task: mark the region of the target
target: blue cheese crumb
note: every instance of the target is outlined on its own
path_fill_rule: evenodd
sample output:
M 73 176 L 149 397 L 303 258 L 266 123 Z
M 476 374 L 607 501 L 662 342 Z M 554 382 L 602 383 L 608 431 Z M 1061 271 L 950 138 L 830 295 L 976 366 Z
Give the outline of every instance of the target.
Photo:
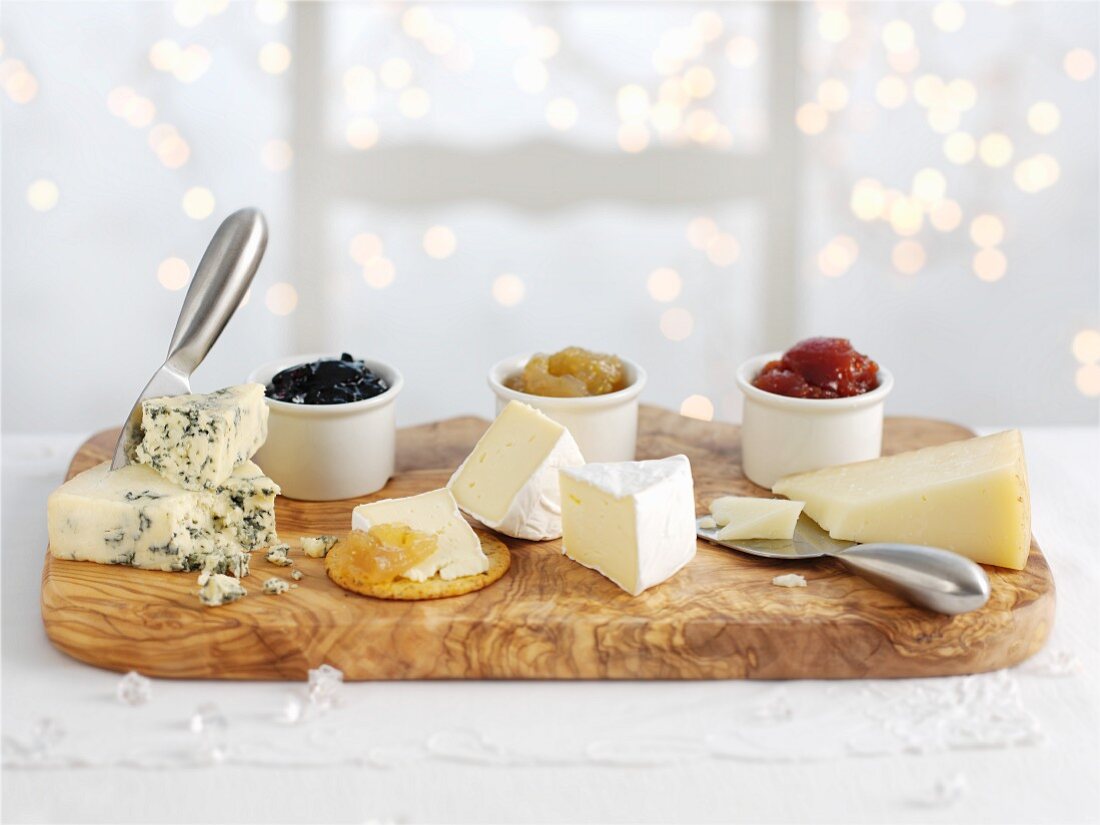
M 312 558 L 324 558 L 337 541 L 338 537 L 334 535 L 321 535 L 314 537 L 302 537 L 300 540 L 300 545 L 305 555 Z
M 300 570 L 294 570 L 291 574 L 292 580 L 299 581 L 304 577 Z
M 274 565 L 284 567 L 293 565 L 293 560 L 287 557 L 290 549 L 289 545 L 285 543 L 280 543 L 269 548 L 268 552 L 265 557 L 266 561 Z
M 270 577 L 264 581 L 262 588 L 264 593 L 277 595 L 285 592 L 290 589 L 289 583 L 284 580 L 277 577 Z
M 199 590 L 200 601 L 207 606 L 221 606 L 235 601 L 246 595 L 246 591 L 237 579 L 223 574 L 212 574 Z
M 807 587 L 806 579 L 800 574 L 791 573 L 791 574 L 780 575 L 773 578 L 771 583 L 776 586 L 792 588 L 797 587 Z

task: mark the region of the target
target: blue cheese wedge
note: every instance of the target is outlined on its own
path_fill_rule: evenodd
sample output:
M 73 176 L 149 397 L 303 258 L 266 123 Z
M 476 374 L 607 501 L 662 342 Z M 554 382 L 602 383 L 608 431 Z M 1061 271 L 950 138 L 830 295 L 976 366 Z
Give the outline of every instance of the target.
M 223 574 L 214 574 L 200 587 L 199 594 L 200 600 L 204 605 L 214 607 L 231 603 L 245 596 L 247 592 L 237 579 Z
M 429 558 L 405 571 L 403 577 L 413 581 L 424 581 L 435 576 L 447 580 L 483 573 L 489 568 L 489 563 L 476 534 L 460 513 L 456 502 L 449 489 L 444 488 L 410 497 L 384 500 L 360 505 L 353 510 L 352 528 L 365 531 L 375 524 L 398 523 L 435 536 L 439 548 Z
M 47 505 L 50 550 L 54 557 L 169 571 L 206 569 L 208 556 L 214 555 L 220 558 L 210 569 L 221 573 L 247 571 L 247 560 L 241 559 L 241 554 L 274 535 L 274 496 L 278 488 L 252 464 L 243 465 L 227 483 L 211 492 L 187 491 L 168 481 L 147 466 L 133 463 L 111 473 L 106 462 L 76 476 L 50 494 Z
M 231 475 L 236 467 L 249 460 L 264 442 L 267 432 L 268 409 L 264 397 L 264 387 L 256 382 L 226 388 L 207 394 L 195 394 L 149 399 L 142 402 L 142 439 L 134 450 L 133 459 L 154 469 L 166 479 L 188 490 L 213 489 Z
M 308 536 L 300 538 L 300 545 L 305 555 L 311 558 L 322 558 L 326 557 L 329 551 L 338 541 L 338 537 L 334 535 L 319 535 L 321 536 L 309 537 Z

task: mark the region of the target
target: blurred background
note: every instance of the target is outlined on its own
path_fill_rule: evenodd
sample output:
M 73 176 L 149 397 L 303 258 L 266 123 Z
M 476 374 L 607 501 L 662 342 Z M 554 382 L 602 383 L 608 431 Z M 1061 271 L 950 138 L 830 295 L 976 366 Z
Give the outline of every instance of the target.
M 743 358 L 817 334 L 843 336 L 894 371 L 898 382 L 887 412 L 953 419 L 973 425 L 1096 423 L 1100 390 L 1100 247 L 1098 243 L 1098 4 L 1049 2 L 809 3 L 306 3 L 178 0 L 174 2 L 4 3 L 0 32 L 0 110 L 2 114 L 2 425 L 7 432 L 91 430 L 116 425 L 163 356 L 191 274 L 220 219 L 246 204 L 264 209 L 272 232 L 268 252 L 248 298 L 193 382 L 200 391 L 239 381 L 258 363 L 292 353 L 345 350 L 394 362 L 407 376 L 398 416 L 406 424 L 493 409 L 484 374 L 502 356 L 575 344 L 631 356 L 650 369 L 645 399 L 699 418 L 740 419 L 733 369 Z

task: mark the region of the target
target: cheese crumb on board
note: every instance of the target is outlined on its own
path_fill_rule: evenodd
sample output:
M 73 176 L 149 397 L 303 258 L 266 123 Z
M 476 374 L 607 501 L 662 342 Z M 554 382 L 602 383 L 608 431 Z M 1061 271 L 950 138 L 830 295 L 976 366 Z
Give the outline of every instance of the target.
M 262 589 L 265 594 L 271 594 L 278 595 L 287 592 L 290 588 L 290 584 L 284 580 L 277 577 L 270 577 L 263 582 Z
M 312 558 L 324 558 L 332 547 L 336 544 L 338 537 L 334 535 L 320 535 L 313 537 L 302 537 L 300 540 L 300 546 L 306 556 Z
M 302 571 L 295 569 L 297 570 L 292 571 L 291 575 L 292 579 L 296 581 L 300 581 L 303 577 Z
M 1021 435 L 1017 429 L 945 444 L 863 462 L 833 467 L 780 479 L 773 487 L 773 492 L 806 502 L 805 512 L 836 539 L 864 542 L 900 542 L 938 547 L 953 551 L 980 563 L 1022 570 L 1027 563 L 1031 540 L 1030 498 Z
M 228 478 L 235 468 L 251 458 L 263 443 L 267 434 L 268 409 L 264 397 L 264 387 L 256 382 L 226 388 L 207 394 L 193 394 L 147 399 L 142 402 L 142 437 L 132 456 L 135 461 L 150 466 L 167 480 L 189 490 L 211 489 Z
M 435 537 L 439 548 L 431 556 L 404 571 L 401 576 L 412 581 L 422 582 L 437 575 L 444 581 L 484 573 L 490 566 L 477 535 L 460 513 L 454 497 L 449 489 L 443 488 L 410 497 L 383 500 L 360 505 L 353 510 L 352 529 L 368 532 L 372 526 L 384 524 L 402 524 Z
M 562 536 L 561 503 L 558 468 L 581 466 L 584 461 L 578 446 L 567 429 L 535 408 L 517 401 L 511 401 L 501 412 L 448 482 L 448 486 L 460 508 L 486 526 L 510 536 L 531 540 L 553 539 Z
M 694 557 L 697 545 L 693 481 L 687 456 L 679 455 L 660 460 L 592 464 L 561 470 L 563 533 L 562 552 L 568 557 L 601 573 L 628 593 L 635 596 L 671 577 Z
M 777 586 L 790 588 L 799 587 L 807 587 L 807 580 L 800 574 L 791 573 L 777 576 L 772 579 L 772 584 Z
M 199 589 L 199 598 L 204 605 L 213 607 L 231 603 L 245 596 L 247 592 L 237 579 L 223 574 L 213 574 L 205 584 Z
M 282 543 L 271 546 L 265 556 L 265 560 L 274 565 L 283 567 L 293 565 L 293 560 L 288 557 L 290 546 L 285 543 Z

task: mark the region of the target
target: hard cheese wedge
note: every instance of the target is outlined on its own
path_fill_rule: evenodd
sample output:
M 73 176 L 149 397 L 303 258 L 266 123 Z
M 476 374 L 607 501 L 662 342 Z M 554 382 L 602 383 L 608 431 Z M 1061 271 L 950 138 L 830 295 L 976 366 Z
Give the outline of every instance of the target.
M 535 540 L 553 539 L 562 536 L 561 503 L 558 475 L 559 468 L 580 466 L 584 462 L 578 447 L 567 429 L 532 407 L 514 400 L 506 406 L 447 484 L 460 508 L 488 527 L 514 537 Z
M 860 542 L 889 541 L 928 545 L 952 550 L 979 562 L 1022 570 L 1027 561 L 1031 540 L 1029 491 L 1020 431 L 1013 430 L 854 464 L 834 467 L 780 479 L 772 491 L 806 503 L 805 511 L 835 538 Z
M 635 595 L 668 579 L 692 559 L 696 551 L 694 490 L 689 461 L 684 455 L 660 460 L 594 464 L 561 470 L 563 533 L 563 553 L 571 559 L 600 572 L 628 593 Z
M 268 415 L 263 384 L 251 383 L 226 388 L 207 394 L 195 394 L 149 399 L 142 402 L 142 439 L 134 451 L 134 460 L 151 467 L 168 480 L 188 490 L 211 489 L 229 477 L 235 468 L 251 458 L 266 440 Z
M 352 528 L 367 531 L 372 525 L 391 523 L 403 524 L 418 531 L 435 535 L 439 549 L 426 560 L 406 570 L 402 575 L 413 581 L 423 581 L 436 575 L 445 580 L 482 573 L 488 569 L 489 563 L 476 534 L 462 516 L 450 491 L 444 488 L 405 498 L 388 499 L 357 506 L 353 511 Z
M 804 506 L 803 502 L 749 497 L 725 496 L 714 500 L 710 505 L 711 513 L 720 529 L 716 537 L 721 540 L 754 539 L 791 539 L 799 516 Z

